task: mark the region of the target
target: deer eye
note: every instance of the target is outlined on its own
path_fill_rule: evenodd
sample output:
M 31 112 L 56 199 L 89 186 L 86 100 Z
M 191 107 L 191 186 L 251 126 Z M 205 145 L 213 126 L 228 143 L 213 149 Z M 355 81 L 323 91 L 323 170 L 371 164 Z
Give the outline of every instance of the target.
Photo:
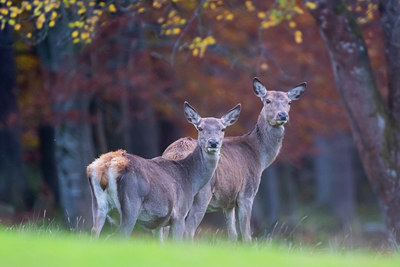
M 291 105 L 292 103 L 292 101 L 289 101 L 288 104 Z
M 199 127 L 197 127 L 198 131 L 201 131 L 199 132 L 203 131 L 203 128 Z
M 268 99 L 267 99 L 264 101 L 268 104 L 272 102 Z
M 224 128 L 220 130 L 223 132 L 225 132 L 226 128 Z

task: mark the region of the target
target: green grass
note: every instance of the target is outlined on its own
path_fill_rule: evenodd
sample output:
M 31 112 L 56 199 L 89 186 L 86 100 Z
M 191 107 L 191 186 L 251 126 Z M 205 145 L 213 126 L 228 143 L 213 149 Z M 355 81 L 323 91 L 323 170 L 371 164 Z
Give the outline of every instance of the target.
M 362 252 L 356 251 L 340 253 L 304 248 L 291 249 L 287 247 L 274 245 L 270 243 L 236 244 L 221 240 L 217 240 L 212 243 L 203 241 L 193 243 L 179 243 L 167 242 L 162 244 L 150 238 L 138 237 L 133 237 L 128 240 L 120 240 L 115 238 L 92 240 L 85 235 L 59 233 L 36 233 L 29 230 L 25 232 L 0 229 L 0 266 L 109 266 L 113 267 L 120 266 L 207 266 L 304 266 L 310 267 L 349 266 L 400 266 L 400 255 L 395 253 L 384 255 L 371 252 Z

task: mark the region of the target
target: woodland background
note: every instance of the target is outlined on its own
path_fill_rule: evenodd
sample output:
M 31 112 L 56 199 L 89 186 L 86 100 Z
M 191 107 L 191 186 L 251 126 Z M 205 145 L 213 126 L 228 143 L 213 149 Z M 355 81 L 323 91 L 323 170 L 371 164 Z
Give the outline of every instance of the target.
M 400 215 L 392 215 L 400 210 L 399 169 L 399 149 L 396 144 L 400 132 L 396 112 L 400 98 L 400 87 L 394 82 L 398 66 L 389 66 L 398 56 L 399 1 L 338 0 L 332 1 L 219 1 L 209 0 L 169 1 L 165 0 L 143 1 L 0 1 L 0 66 L 0 223 L 6 225 L 37 221 L 45 218 L 62 222 L 67 228 L 87 228 L 91 226 L 90 194 L 85 171 L 86 166 L 102 153 L 121 148 L 146 158 L 158 156 L 173 141 L 183 136 L 195 137 L 195 131 L 183 116 L 183 101 L 187 100 L 204 116 L 218 116 L 238 102 L 243 107 L 239 122 L 228 129 L 226 135 L 241 135 L 252 129 L 263 106 L 252 90 L 252 78 L 256 76 L 271 90 L 288 90 L 304 80 L 308 83 L 306 92 L 300 100 L 293 103 L 282 149 L 276 161 L 264 173 L 253 211 L 253 235 L 260 239 L 273 237 L 316 245 L 322 242 L 381 247 L 396 242 Z M 208 214 L 200 231 L 215 233 L 226 228 L 221 214 Z M 386 137 L 389 141 L 386 147 L 390 167 L 382 167 L 389 178 L 371 169 L 378 158 L 385 158 L 381 145 Z M 381 136 L 370 139 L 370 133 L 379 132 L 382 120 L 393 126 Z M 385 115 L 381 121 L 367 108 L 382 104 Z M 346 70 L 352 63 L 361 66 L 358 72 Z

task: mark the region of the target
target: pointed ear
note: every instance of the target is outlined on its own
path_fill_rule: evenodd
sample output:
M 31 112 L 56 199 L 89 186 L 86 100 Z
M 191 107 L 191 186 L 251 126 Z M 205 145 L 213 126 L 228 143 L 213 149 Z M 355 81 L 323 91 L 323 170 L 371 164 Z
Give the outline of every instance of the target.
M 196 126 L 200 123 L 201 118 L 200 116 L 194 108 L 186 101 L 184 103 L 184 110 L 185 116 L 188 121 L 189 122 Z
M 256 95 L 262 99 L 266 94 L 267 92 L 266 87 L 255 77 L 253 80 L 253 89 Z
M 241 105 L 239 104 L 237 105 L 229 111 L 228 112 L 228 113 L 221 117 L 221 121 L 225 127 L 233 124 L 238 120 L 240 113 L 241 109 Z
M 298 100 L 300 97 L 304 92 L 306 88 L 306 84 L 305 82 L 298 85 L 292 89 L 287 93 L 289 98 L 292 100 Z

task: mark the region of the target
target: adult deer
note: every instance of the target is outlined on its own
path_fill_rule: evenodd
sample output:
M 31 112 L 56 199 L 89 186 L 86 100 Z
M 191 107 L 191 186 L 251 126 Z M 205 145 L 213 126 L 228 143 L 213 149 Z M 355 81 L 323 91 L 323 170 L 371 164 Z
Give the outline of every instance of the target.
M 125 152 L 121 150 L 104 154 L 87 167 L 87 172 L 92 195 L 92 201 L 93 223 L 92 234 L 98 237 L 104 224 L 107 214 L 111 209 L 116 208 L 120 215 L 120 231 L 122 235 L 129 236 L 136 223 L 150 229 L 159 229 L 164 226 L 171 226 L 173 239 L 182 239 L 185 227 L 185 219 L 193 202 L 193 198 L 204 185 L 210 180 L 214 173 L 219 159 L 225 128 L 233 123 L 238 119 L 240 112 L 240 103 L 220 119 L 214 118 L 201 118 L 194 108 L 185 102 L 184 107 L 185 117 L 198 129 L 198 139 L 194 149 L 186 158 L 179 160 L 170 160 L 160 157 L 145 159 Z
M 284 124 L 288 122 L 291 102 L 300 98 L 306 87 L 306 83 L 299 84 L 288 92 L 276 91 L 267 91 L 265 87 L 258 79 L 254 77 L 253 84 L 254 93 L 263 101 L 263 107 L 253 130 L 242 136 L 225 138 L 222 147 L 221 157 L 214 175 L 210 182 L 201 189 L 194 199 L 193 205 L 186 220 L 185 235 L 192 239 L 198 226 L 207 210 L 212 211 L 223 210 L 226 220 L 228 231 L 228 235 L 231 240 L 237 240 L 236 220 L 237 218 L 243 242 L 251 241 L 250 221 L 253 201 L 259 187 L 262 173 L 275 159 L 279 153 L 284 135 Z M 195 145 L 194 140 L 187 138 L 182 138 L 171 144 L 164 152 L 161 157 L 178 159 L 184 157 L 192 151 Z M 179 147 L 187 147 L 186 155 Z

